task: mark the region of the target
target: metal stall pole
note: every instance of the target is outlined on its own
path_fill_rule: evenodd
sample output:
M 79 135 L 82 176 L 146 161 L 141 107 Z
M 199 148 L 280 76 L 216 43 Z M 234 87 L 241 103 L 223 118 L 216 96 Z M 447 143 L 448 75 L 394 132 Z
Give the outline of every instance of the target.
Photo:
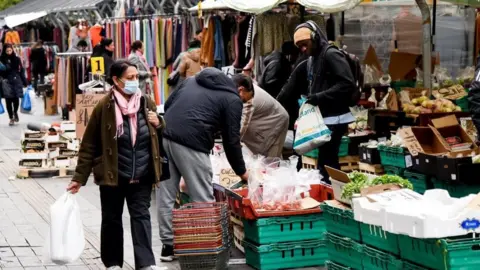
M 431 57 L 432 53 L 431 46 L 432 45 L 431 40 L 432 40 L 431 35 L 431 19 L 429 7 L 425 0 L 415 0 L 421 12 L 422 16 L 423 41 L 423 57 L 424 87 L 428 88 L 428 96 L 432 96 L 432 91 L 431 70 L 432 72 L 431 63 L 432 65 Z

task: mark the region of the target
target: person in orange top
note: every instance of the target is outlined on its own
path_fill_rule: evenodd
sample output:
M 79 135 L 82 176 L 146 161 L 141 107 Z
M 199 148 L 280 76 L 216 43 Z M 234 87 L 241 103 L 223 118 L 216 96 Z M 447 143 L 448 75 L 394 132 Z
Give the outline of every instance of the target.
M 103 26 L 99 25 L 101 24 L 97 24 L 90 28 L 90 36 L 92 44 L 93 47 L 97 45 L 101 42 L 102 38 L 101 33 L 103 29 Z

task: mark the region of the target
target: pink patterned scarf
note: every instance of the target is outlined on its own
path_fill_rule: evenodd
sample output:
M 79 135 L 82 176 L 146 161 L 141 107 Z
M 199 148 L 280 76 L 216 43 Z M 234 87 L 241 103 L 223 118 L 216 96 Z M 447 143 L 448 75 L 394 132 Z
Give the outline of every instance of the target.
M 133 147 L 135 144 L 137 132 L 137 114 L 140 107 L 140 103 L 142 94 L 139 90 L 133 95 L 132 95 L 128 101 L 121 93 L 116 90 L 113 90 L 116 102 L 115 110 L 116 114 L 116 123 L 117 129 L 116 138 L 120 137 L 124 133 L 123 124 L 123 115 L 127 115 L 129 117 L 131 138 Z

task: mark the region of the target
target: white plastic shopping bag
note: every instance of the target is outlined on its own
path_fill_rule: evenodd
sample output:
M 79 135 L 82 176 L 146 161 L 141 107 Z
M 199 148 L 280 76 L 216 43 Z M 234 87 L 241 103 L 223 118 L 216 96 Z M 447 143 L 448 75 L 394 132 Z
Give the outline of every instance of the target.
M 60 265 L 71 263 L 79 259 L 85 247 L 85 240 L 83 226 L 81 219 L 79 206 L 76 199 L 76 195 L 66 192 L 50 207 L 50 214 L 51 224 L 47 246 L 49 259 L 54 263 Z
M 322 116 L 318 107 L 307 103 L 303 103 L 300 108 L 299 112 L 299 116 L 296 123 L 296 134 L 294 144 L 294 149 L 300 156 L 312 150 L 317 148 L 325 143 L 330 141 L 331 137 L 331 132 L 325 124 Z

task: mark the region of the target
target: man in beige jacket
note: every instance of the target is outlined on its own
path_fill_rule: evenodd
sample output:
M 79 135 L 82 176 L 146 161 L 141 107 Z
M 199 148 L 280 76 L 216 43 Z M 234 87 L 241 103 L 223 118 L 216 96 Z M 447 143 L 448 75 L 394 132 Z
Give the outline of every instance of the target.
M 282 105 L 265 91 L 253 83 L 251 78 L 243 74 L 235 74 L 232 78 L 238 88 L 239 94 L 244 104 L 242 117 L 240 137 L 242 141 L 253 153 L 269 157 L 282 157 L 283 146 L 287 135 L 289 120 L 289 115 Z

